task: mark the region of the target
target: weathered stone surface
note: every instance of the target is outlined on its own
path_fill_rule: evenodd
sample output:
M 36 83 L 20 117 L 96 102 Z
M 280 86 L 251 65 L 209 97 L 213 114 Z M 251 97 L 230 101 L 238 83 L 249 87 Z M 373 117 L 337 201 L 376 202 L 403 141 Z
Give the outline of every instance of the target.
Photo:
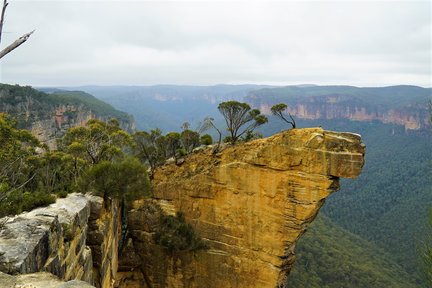
M 135 250 L 143 261 L 141 267 L 130 267 L 132 271 L 122 273 L 128 279 L 120 279 L 121 287 L 144 287 L 146 281 L 155 287 L 285 287 L 286 278 L 294 261 L 294 248 L 296 242 L 316 215 L 328 195 L 339 188 L 339 177 L 353 178 L 359 175 L 363 165 L 365 148 L 359 135 L 326 131 L 320 128 L 290 130 L 268 138 L 230 147 L 215 156 L 210 150 L 190 155 L 181 166 L 166 165 L 155 171 L 153 183 L 154 197 L 162 202 L 164 211 L 182 211 L 187 220 L 208 243 L 210 249 L 205 251 L 168 254 L 164 248 L 153 243 L 151 224 L 149 220 L 148 201 L 138 201 L 129 214 L 131 232 L 134 242 Z
M 60 277 L 73 276 L 75 267 L 72 262 L 76 251 L 70 250 L 79 244 L 82 248 L 82 230 L 86 225 L 90 211 L 90 207 L 87 200 L 83 195 L 77 194 L 72 194 L 64 199 L 58 199 L 57 202 L 47 207 L 39 208 L 27 213 L 23 213 L 15 217 L 3 218 L 2 223 L 4 224 L 0 228 L 0 271 L 12 274 L 23 274 L 36 272 L 46 270 L 56 274 Z M 65 243 L 65 233 L 71 234 L 71 242 Z
M 77 280 L 73 280 L 66 282 L 63 281 L 53 275 L 49 273 L 43 272 L 36 273 L 12 276 L 0 272 L 0 287 L 5 288 L 90 288 L 95 287 L 86 282 Z
M 111 201 L 105 204 L 103 199 L 95 196 L 78 194 L 71 194 L 66 198 L 57 200 L 54 204 L 12 217 L 0 219 L 0 271 L 10 274 L 27 274 L 42 271 L 46 271 L 51 273 L 36 274 L 39 282 L 36 286 L 44 282 L 43 274 L 49 276 L 46 280 L 50 283 L 54 274 L 62 280 L 82 280 L 97 287 L 112 287 L 118 264 L 118 252 L 121 224 L 118 201 Z M 19 283 L 32 277 L 23 275 L 18 278 L 9 278 L 3 274 L 0 278 L 0 287 L 5 287 L 10 279 L 21 279 Z M 79 282 L 68 281 L 70 282 L 47 287 L 81 287 Z
M 91 248 L 93 259 L 92 267 L 95 286 L 106 288 L 113 287 L 113 283 L 116 276 L 118 264 L 118 250 L 121 233 L 121 218 L 119 200 L 113 200 L 108 203 L 105 203 L 101 197 L 87 195 L 87 198 L 90 202 L 90 216 L 88 226 L 89 227 L 87 235 L 86 244 Z

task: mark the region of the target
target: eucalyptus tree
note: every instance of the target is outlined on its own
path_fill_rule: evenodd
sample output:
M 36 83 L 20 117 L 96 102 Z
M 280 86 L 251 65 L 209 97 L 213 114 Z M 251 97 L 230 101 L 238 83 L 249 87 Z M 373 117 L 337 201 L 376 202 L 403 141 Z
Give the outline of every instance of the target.
M 126 131 L 122 130 L 117 120 L 113 119 L 107 122 L 96 119 L 92 119 L 87 122 L 86 126 L 82 126 L 70 128 L 60 142 L 61 149 L 73 152 L 73 154 L 85 160 L 90 164 L 97 164 L 101 161 L 105 160 L 109 161 L 117 156 L 121 156 L 125 150 L 132 145 L 132 138 Z
M 272 114 L 284 121 L 292 126 L 292 128 L 296 128 L 296 123 L 294 119 L 290 113 L 288 112 L 287 111 L 287 105 L 283 103 L 279 103 L 271 107 L 271 110 Z M 284 112 L 287 113 L 290 119 L 289 121 L 286 117 L 285 118 Z
M 246 103 L 235 101 L 226 101 L 228 102 L 223 102 L 218 105 L 218 110 L 223 116 L 227 125 L 227 129 L 230 135 L 228 138 L 229 142 L 236 143 L 240 138 L 240 137 L 248 133 L 250 133 L 258 127 L 268 122 L 267 117 L 261 114 L 261 112 L 257 109 L 253 109 Z

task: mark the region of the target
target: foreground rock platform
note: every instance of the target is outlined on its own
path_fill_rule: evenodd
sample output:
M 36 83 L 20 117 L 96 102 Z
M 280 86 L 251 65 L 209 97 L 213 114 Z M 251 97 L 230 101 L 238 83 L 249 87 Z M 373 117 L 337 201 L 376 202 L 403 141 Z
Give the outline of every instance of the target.
M 121 227 L 118 201 L 111 201 L 105 204 L 103 199 L 95 196 L 73 193 L 64 198 L 59 199 L 53 204 L 11 217 L 0 218 L 0 273 L 0 288 L 7 287 L 12 282 L 17 284 L 13 288 L 26 287 L 112 287 L 117 267 L 118 245 L 118 240 L 121 234 Z M 26 284 L 30 286 L 21 286 Z M 87 286 L 83 286 L 85 282 Z

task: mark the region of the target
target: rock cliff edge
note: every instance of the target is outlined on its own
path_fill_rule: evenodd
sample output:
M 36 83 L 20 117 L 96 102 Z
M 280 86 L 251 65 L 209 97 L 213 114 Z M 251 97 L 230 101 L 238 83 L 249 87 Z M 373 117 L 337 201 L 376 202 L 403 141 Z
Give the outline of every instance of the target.
M 289 130 L 267 138 L 229 147 L 215 155 L 209 150 L 191 155 L 180 167 L 174 164 L 164 166 L 156 170 L 152 181 L 154 197 L 166 213 L 181 211 L 209 246 L 208 250 L 196 252 L 179 252 L 172 255 L 151 240 L 152 229 L 145 223 L 149 213 L 145 201 L 137 201 L 129 214 L 131 235 L 134 240 L 135 253 L 140 256 L 140 267 L 128 267 L 145 275 L 130 275 L 119 282 L 125 287 L 139 287 L 146 282 L 154 287 L 285 287 L 287 278 L 295 259 L 294 250 L 296 242 L 316 215 L 328 195 L 339 189 L 339 177 L 354 178 L 359 175 L 364 163 L 365 147 L 359 135 L 326 131 L 320 128 Z

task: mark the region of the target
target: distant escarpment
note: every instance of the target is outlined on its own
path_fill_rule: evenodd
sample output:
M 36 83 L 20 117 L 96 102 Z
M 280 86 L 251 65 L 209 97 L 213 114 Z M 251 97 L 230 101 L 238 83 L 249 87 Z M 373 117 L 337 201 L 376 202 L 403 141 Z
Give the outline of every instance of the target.
M 432 98 L 432 90 L 429 88 L 424 88 L 413 86 L 396 86 L 377 88 L 362 88 L 347 86 L 318 86 L 306 87 L 288 86 L 288 87 L 260 89 L 249 93 L 245 100 L 266 114 L 271 114 L 270 108 L 275 104 L 282 102 L 288 104 L 288 111 L 293 115 L 299 118 L 312 120 L 321 119 L 347 119 L 357 121 L 380 121 L 384 123 L 390 123 L 404 126 L 406 130 L 421 130 L 430 128 L 430 116 L 427 105 L 427 101 Z
M 363 165 L 365 149 L 358 134 L 327 132 L 319 128 L 289 130 L 268 138 L 230 147 L 215 155 L 208 151 L 191 155 L 180 167 L 174 164 L 164 166 L 156 170 L 153 181 L 154 200 L 136 202 L 129 214 L 129 229 L 133 241 L 130 256 L 139 259 L 126 265 L 120 262 L 119 277 L 120 287 L 145 287 L 145 283 L 151 287 L 286 287 L 287 279 L 295 259 L 294 252 L 296 242 L 316 216 L 326 197 L 339 188 L 339 177 L 355 178 L 359 175 Z M 206 242 L 209 249 L 193 252 L 181 251 L 173 253 L 155 243 L 152 236 L 155 232 L 149 220 L 155 212 L 152 206 L 155 200 L 166 213 L 182 212 L 186 219 Z
M 16 85 L 12 85 L 0 84 L 0 113 L 5 112 L 16 118 L 19 128 L 24 128 L 29 130 L 42 142 L 46 144 L 51 148 L 56 148 L 56 139 L 62 136 L 68 128 L 83 125 L 89 120 L 95 118 L 102 120 L 108 120 L 111 118 L 117 118 L 120 122 L 121 126 L 126 130 L 133 130 L 135 126 L 133 118 L 129 115 L 115 109 L 111 106 L 97 99 L 91 95 L 80 91 L 67 91 L 57 90 L 50 94 L 44 93 L 29 87 L 24 87 Z

